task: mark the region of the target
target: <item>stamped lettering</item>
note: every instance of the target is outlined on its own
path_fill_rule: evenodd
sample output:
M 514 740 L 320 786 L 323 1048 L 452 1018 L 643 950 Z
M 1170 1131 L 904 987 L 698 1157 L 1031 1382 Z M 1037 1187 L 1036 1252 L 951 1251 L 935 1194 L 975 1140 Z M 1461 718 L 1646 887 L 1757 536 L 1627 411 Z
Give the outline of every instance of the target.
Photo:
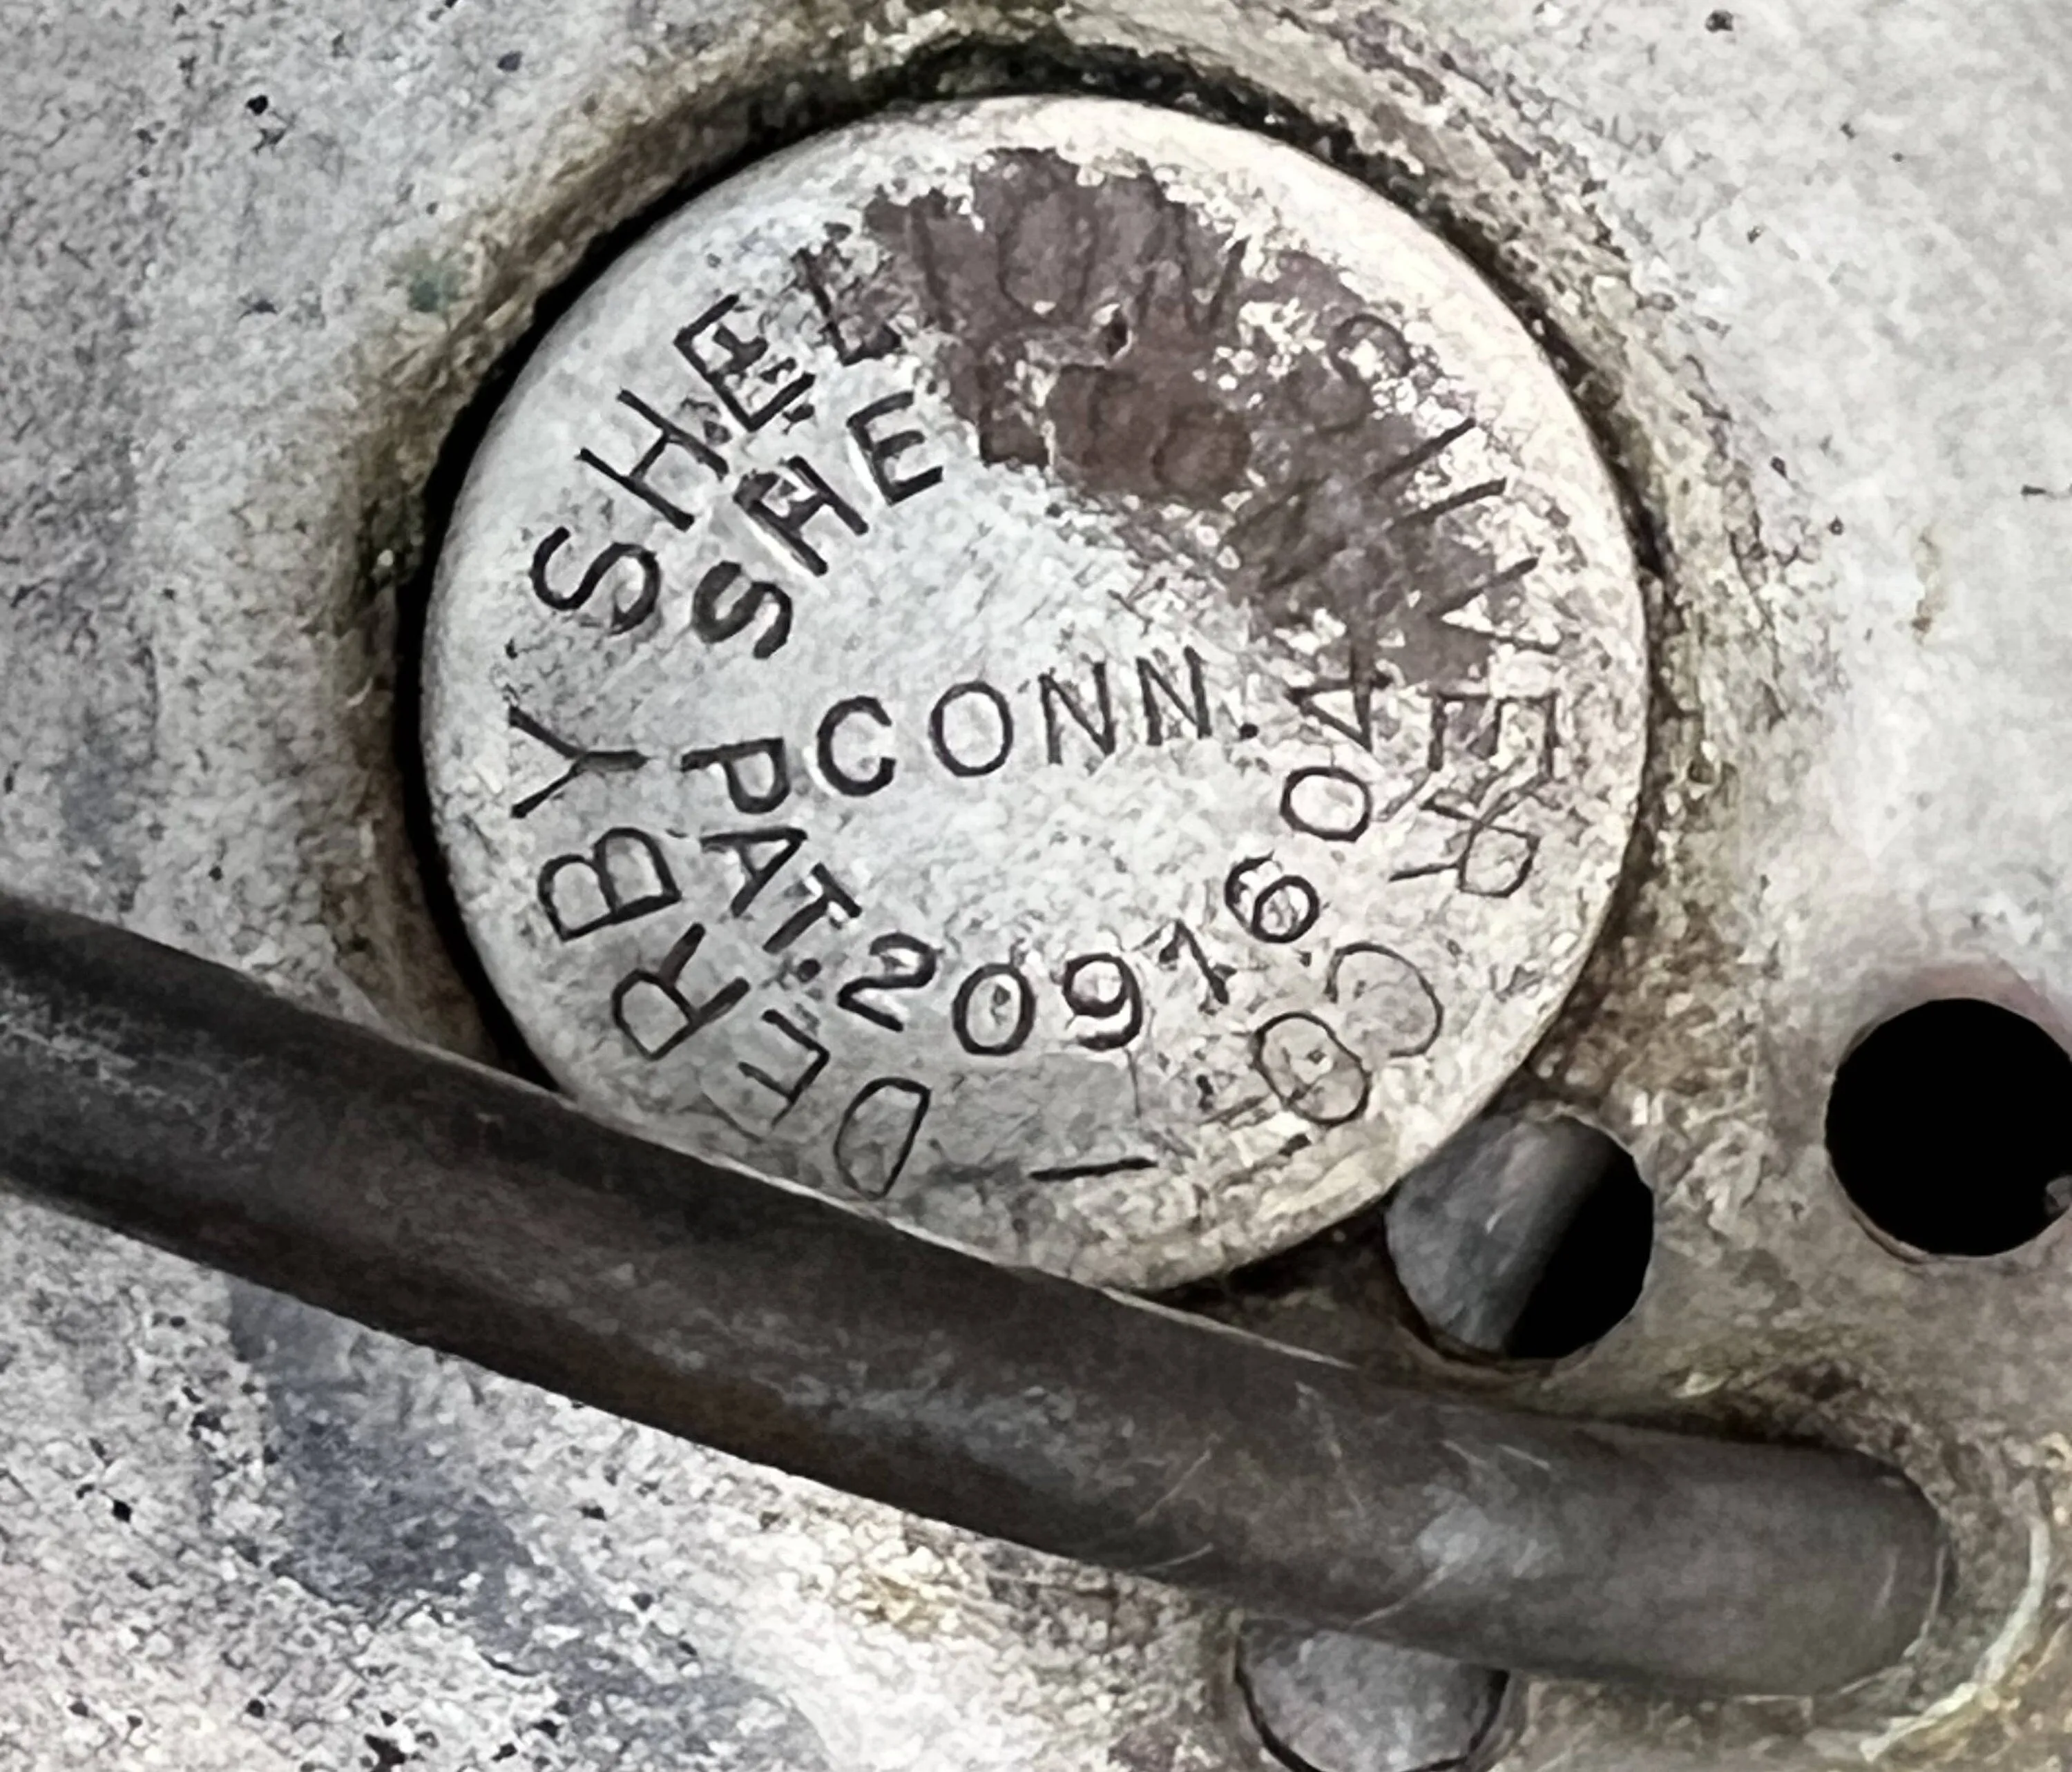
M 1371 1198 L 1475 1112 L 1546 1034 L 1614 902 L 1646 745 L 1644 625 L 1621 510 L 1564 389 L 1503 302 L 1400 212 L 1276 144 L 1103 101 L 994 100 L 824 137 L 693 199 L 551 330 L 486 436 L 446 545 L 429 631 L 427 767 L 457 901 L 524 1037 L 572 1094 L 671 1139 L 993 1254 L 1108 1284 L 1156 1285 L 1294 1242 Z

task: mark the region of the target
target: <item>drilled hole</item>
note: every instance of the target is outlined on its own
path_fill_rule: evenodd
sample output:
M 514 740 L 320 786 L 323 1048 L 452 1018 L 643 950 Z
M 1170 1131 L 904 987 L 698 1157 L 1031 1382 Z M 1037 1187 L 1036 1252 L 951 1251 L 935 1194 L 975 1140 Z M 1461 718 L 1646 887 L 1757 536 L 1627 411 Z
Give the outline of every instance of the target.
M 1388 1206 L 1384 1226 L 1392 1258 L 1405 1293 L 1441 1340 L 1470 1351 L 1522 1359 L 1559 1359 L 1592 1345 L 1625 1318 L 1639 1297 L 1652 1250 L 1654 1201 L 1629 1154 L 1609 1136 L 1572 1119 L 1491 1120 L 1471 1127 L 1399 1185 Z
M 1482 1763 L 1498 1729 L 1508 1685 L 1506 1674 L 1368 1639 L 1302 1629 L 1266 1618 L 1251 1618 L 1242 1627 L 1235 1669 L 1237 1684 L 1254 1732 L 1275 1762 L 1293 1772 L 1453 1772 Z
M 1964 999 L 1934 1001 L 1896 1017 L 1868 1034 L 1838 1068 L 1827 1118 L 1827 1145 L 1837 1179 L 1865 1218 L 1897 1241 L 1930 1254 L 1977 1256 L 2004 1252 L 2033 1240 L 2072 1203 L 2072 1056 L 2033 1021 L 1991 1003 Z

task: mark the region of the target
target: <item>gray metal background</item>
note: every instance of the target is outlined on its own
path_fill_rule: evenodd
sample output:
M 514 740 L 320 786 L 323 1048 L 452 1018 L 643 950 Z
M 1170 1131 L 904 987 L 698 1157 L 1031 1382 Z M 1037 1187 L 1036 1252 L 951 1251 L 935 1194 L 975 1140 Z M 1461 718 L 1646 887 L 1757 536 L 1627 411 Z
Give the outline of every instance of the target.
M 421 598 L 428 518 L 487 377 L 601 236 L 744 152 L 916 82 L 886 72 L 931 56 L 980 86 L 1028 74 L 1029 60 L 948 55 L 970 33 L 1018 41 L 1137 97 L 1192 84 L 1235 116 L 1273 93 L 1285 125 L 1421 208 L 1548 325 L 1649 520 L 1659 685 L 1647 825 L 1611 939 L 1534 1075 L 1630 1143 L 1659 1198 L 1659 1250 L 1640 1310 L 1589 1358 L 1511 1390 L 1548 1405 L 1829 1437 L 1894 1455 L 1951 1511 L 1967 1560 L 1949 1620 L 1913 1669 L 1828 1704 L 1698 1707 L 1540 1688 L 1508 1766 L 2057 1767 L 2072 1705 L 2064 1555 L 2072 1507 L 2064 1235 L 1990 1263 L 1910 1263 L 1866 1233 L 1832 1185 L 1817 1135 L 1832 1063 L 1865 1022 L 1938 988 L 1996 996 L 2063 1031 L 2072 998 L 2072 935 L 2058 884 L 2072 868 L 2072 647 L 2058 577 L 2072 522 L 2072 287 L 2064 277 L 2072 22 L 2052 0 L 1687 5 L 1681 0 L 1419 0 L 1304 8 L 1160 0 L 1019 8 L 698 2 L 47 7 L 7 0 L 0 99 L 6 373 L 0 380 L 0 853 L 9 882 L 229 960 L 309 1000 L 479 1047 L 464 993 L 419 898 L 396 727 L 397 635 Z M 10 1205 L 0 1244 L 0 1762 L 43 1766 L 343 1767 L 1231 1768 L 1252 1757 L 1223 1674 L 1230 1623 L 1190 1602 L 966 1540 L 660 1440 Z M 1425 1358 L 1379 1334 L 1378 1358 Z

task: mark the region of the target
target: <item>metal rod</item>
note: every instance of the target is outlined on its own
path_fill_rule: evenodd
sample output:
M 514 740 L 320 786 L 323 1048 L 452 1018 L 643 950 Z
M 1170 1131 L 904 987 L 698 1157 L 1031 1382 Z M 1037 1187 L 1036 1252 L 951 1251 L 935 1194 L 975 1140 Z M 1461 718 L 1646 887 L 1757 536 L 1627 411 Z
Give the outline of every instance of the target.
M 293 1006 L 232 972 L 111 927 L 0 896 L 0 1172 L 33 1194 L 207 1264 L 639 1421 L 902 1508 L 1063 1556 L 1207 1589 L 1256 1610 L 1497 1666 L 1716 1692 L 1800 1693 L 1834 1688 L 1898 1658 L 1924 1623 L 1938 1581 L 1942 1540 L 1930 1508 L 1901 1478 L 1856 1457 L 1532 1416 L 1410 1390 L 1140 1303 L 968 1257 L 805 1195 L 644 1142 L 507 1077 Z

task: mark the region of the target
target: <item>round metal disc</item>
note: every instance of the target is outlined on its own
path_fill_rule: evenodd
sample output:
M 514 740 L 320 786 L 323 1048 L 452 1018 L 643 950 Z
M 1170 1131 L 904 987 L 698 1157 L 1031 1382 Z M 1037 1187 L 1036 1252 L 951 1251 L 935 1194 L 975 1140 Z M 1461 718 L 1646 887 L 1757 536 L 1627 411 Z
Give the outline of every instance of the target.
M 1291 149 L 1223 127 L 1111 101 L 1004 100 L 927 110 L 820 138 L 689 204 L 610 269 L 541 345 L 475 460 L 439 567 L 428 664 L 428 761 L 442 836 L 466 918 L 497 990 L 541 1059 L 576 1096 L 664 1136 L 997 1255 L 1115 1285 L 1161 1285 L 1265 1253 L 1364 1203 L 1474 1113 L 1546 1027 L 1582 966 L 1626 849 L 1644 742 L 1643 614 L 1618 504 L 1585 427 L 1528 333 L 1459 257 L 1377 195 Z

